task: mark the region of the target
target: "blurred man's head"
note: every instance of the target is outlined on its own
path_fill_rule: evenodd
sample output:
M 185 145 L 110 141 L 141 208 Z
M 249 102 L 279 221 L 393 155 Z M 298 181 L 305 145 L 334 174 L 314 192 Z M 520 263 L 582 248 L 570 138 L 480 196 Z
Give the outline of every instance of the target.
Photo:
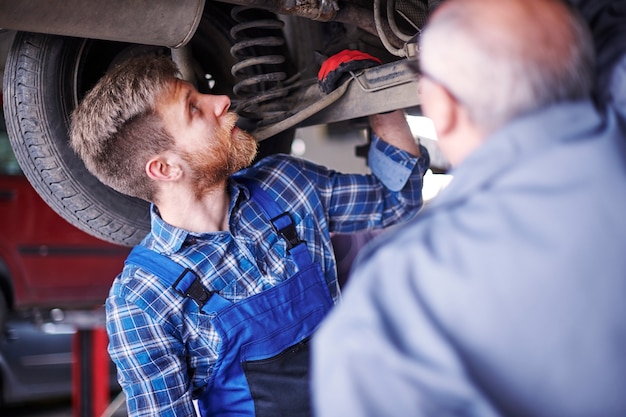
M 424 114 L 434 120 L 442 150 L 453 165 L 457 165 L 483 142 L 488 135 L 517 117 L 560 102 L 580 100 L 589 97 L 592 89 L 594 55 L 591 38 L 584 23 L 563 3 L 557 0 L 448 0 L 441 5 L 433 15 L 422 35 L 420 45 L 420 66 L 423 74 L 420 83 L 421 98 Z

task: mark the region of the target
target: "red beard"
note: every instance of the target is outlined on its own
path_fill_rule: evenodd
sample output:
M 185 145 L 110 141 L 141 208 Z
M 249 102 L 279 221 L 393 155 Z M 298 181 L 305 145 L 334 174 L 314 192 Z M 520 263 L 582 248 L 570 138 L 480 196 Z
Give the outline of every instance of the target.
M 200 199 L 210 190 L 223 182 L 232 174 L 250 165 L 257 153 L 258 145 L 256 141 L 250 134 L 235 127 L 237 115 L 230 112 L 225 118 L 225 122 L 215 135 L 207 139 L 206 146 L 198 152 L 184 152 L 180 155 L 191 167 L 194 184 L 194 191 L 196 198 Z

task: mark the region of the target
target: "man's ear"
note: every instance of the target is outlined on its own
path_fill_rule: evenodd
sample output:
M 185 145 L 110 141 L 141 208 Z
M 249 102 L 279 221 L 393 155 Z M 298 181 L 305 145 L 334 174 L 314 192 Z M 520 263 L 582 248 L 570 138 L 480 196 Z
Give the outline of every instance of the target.
M 161 154 L 152 158 L 147 162 L 145 167 L 147 176 L 153 180 L 162 181 L 172 181 L 178 179 L 182 172 L 180 164 L 176 163 L 175 159 L 166 154 Z

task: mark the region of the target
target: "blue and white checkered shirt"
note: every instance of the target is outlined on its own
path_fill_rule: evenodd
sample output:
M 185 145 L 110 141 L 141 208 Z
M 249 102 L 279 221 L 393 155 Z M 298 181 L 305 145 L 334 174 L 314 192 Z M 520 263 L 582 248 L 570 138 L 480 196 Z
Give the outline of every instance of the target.
M 130 416 L 188 416 L 196 414 L 191 400 L 202 393 L 218 357 L 220 340 L 210 323 L 209 317 L 199 311 L 196 303 L 184 298 L 153 275 L 133 265 L 127 265 L 115 281 L 106 304 L 110 354 L 118 369 L 118 378 L 126 396 Z M 256 178 L 285 211 L 292 214 L 300 238 L 305 241 L 313 260 L 320 263 L 334 301 L 338 300 L 337 271 L 330 238 L 330 232 L 347 232 L 384 227 L 412 218 L 421 206 L 422 177 L 428 166 L 428 152 L 422 147 L 423 156 L 417 159 L 374 136 L 370 153 L 370 164 L 375 175 L 341 174 L 309 162 L 284 155 L 271 156 L 244 171 L 246 176 Z M 270 288 L 293 275 L 297 268 L 290 256 L 286 256 L 286 244 L 276 233 L 257 205 L 250 200 L 248 190 L 233 177 L 230 181 L 229 231 L 207 233 L 192 233 L 169 225 L 161 219 L 156 208 L 152 208 L 152 231 L 141 244 L 165 255 L 195 272 L 209 290 L 212 285 L 223 287 L 220 296 L 235 302 Z M 404 186 L 398 191 L 390 191 L 397 188 L 398 181 Z M 388 188 L 383 183 L 395 185 Z

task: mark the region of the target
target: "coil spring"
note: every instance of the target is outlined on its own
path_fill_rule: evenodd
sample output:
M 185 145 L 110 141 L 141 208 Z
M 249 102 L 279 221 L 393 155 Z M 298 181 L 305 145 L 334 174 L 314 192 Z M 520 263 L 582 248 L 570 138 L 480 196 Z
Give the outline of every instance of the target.
M 231 9 L 231 16 L 238 23 L 231 28 L 231 35 L 236 41 L 230 51 L 232 56 L 238 61 L 231 69 L 231 75 L 241 80 L 234 85 L 233 91 L 237 98 L 234 102 L 235 111 L 240 115 L 252 119 L 260 120 L 259 124 L 268 124 L 284 117 L 285 110 L 281 110 L 279 105 L 267 106 L 263 111 L 261 105 L 288 95 L 288 88 L 283 88 L 282 83 L 287 77 L 286 73 L 279 68 L 285 63 L 286 59 L 281 53 L 285 42 L 282 34 L 283 22 L 277 19 L 273 13 L 263 10 L 240 6 Z M 267 109 L 272 106 L 272 110 Z

